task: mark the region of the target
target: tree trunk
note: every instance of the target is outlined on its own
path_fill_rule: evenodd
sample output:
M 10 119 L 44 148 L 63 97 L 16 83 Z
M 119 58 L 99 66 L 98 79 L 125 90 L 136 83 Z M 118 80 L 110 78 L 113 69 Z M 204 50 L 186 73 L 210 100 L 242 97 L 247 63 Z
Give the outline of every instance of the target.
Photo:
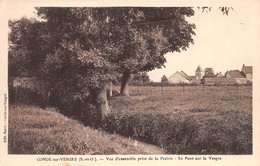
M 97 111 L 98 121 L 98 125 L 101 125 L 108 116 L 108 115 L 111 111 L 108 104 L 107 97 L 107 93 L 106 88 L 105 86 L 100 89 L 97 89 L 89 88 L 90 94 L 92 98 L 93 105 L 94 105 L 98 112 Z
M 129 96 L 129 83 L 130 81 L 133 77 L 133 75 L 129 73 L 124 73 L 122 77 L 121 83 L 121 87 L 120 94 L 123 96 Z

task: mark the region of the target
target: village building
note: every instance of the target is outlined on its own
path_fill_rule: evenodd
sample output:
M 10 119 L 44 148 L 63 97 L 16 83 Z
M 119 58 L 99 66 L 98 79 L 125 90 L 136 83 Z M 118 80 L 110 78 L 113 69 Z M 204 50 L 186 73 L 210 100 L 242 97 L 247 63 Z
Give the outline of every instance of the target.
M 176 72 L 170 77 L 169 77 L 168 81 L 169 83 L 178 84 L 183 83 L 188 84 L 192 83 L 192 79 L 190 78 L 189 77 L 186 73 L 182 71 L 180 72 L 176 71 L 178 72 Z
M 208 85 L 225 84 L 225 85 L 230 84 L 246 84 L 252 82 L 252 66 L 247 66 L 243 65 L 241 71 L 237 70 L 231 70 L 226 72 L 225 75 L 225 76 L 220 75 L 219 73 L 214 76 L 216 77 L 210 78 L 205 78 L 204 83 L 204 84 Z
M 236 80 L 232 78 L 218 77 L 220 78 L 216 77 L 212 77 L 210 78 L 205 78 L 204 83 L 206 85 L 231 85 L 236 84 Z
M 221 73 L 218 73 L 214 76 L 218 78 L 223 78 L 225 76 L 220 72 Z
M 204 75 L 204 73 L 201 67 L 200 68 L 200 64 L 195 71 L 195 76 L 188 76 L 192 79 L 192 83 L 196 84 L 200 84 L 202 79 Z
M 243 72 L 242 72 L 238 70 L 230 70 L 232 71 L 227 71 L 225 75 L 226 78 L 230 79 L 234 79 L 237 84 L 246 84 L 247 82 L 246 78 Z
M 236 84 L 246 84 L 252 82 L 252 66 L 247 66 L 243 65 L 241 71 L 237 70 L 231 70 L 226 72 L 224 76 L 221 72 L 214 75 L 214 77 L 207 78 L 203 78 L 204 74 L 203 70 L 202 69 L 199 65 L 195 71 L 195 76 L 189 76 L 184 72 L 183 71 L 179 72 L 178 71 L 173 74 L 168 80 L 169 83 L 177 84 L 182 83 L 189 84 L 193 83 L 194 84 L 201 84 L 202 82 L 207 85 L 219 85 L 221 84 L 226 85 L 231 84 L 229 85 Z
M 201 80 L 204 74 L 202 68 L 199 66 L 201 65 L 199 65 L 196 70 L 195 72 L 196 80 Z
M 191 84 L 191 83 L 200 84 L 204 73 L 200 66 L 199 65 L 195 71 L 195 76 L 188 76 L 184 71 L 178 72 L 178 71 L 174 73 L 171 77 L 169 77 L 168 81 L 169 83 L 178 84 L 180 83 Z
M 252 66 L 245 66 L 245 64 L 243 64 L 241 71 L 243 72 L 246 78 L 247 82 L 252 82 L 253 77 L 252 72 Z
M 184 76 L 186 79 L 192 81 L 192 80 L 185 72 L 181 71 L 180 74 Z

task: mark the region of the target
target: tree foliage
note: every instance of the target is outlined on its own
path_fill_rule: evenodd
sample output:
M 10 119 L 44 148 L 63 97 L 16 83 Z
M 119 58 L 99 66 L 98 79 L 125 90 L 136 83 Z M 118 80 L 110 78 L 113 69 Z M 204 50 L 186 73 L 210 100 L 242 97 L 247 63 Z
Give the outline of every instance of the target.
M 9 26 L 11 30 L 9 34 L 9 54 L 8 52 L 9 60 L 9 73 L 11 77 L 24 76 L 39 76 L 41 66 L 45 58 L 46 53 L 45 53 L 48 43 L 48 39 L 46 35 L 46 27 L 44 23 L 40 22 L 35 19 L 28 19 L 24 17 L 19 20 L 9 20 Z
M 211 68 L 205 68 L 204 73 L 204 78 L 214 77 L 214 70 Z
M 86 52 L 95 54 L 103 52 L 105 47 L 110 47 L 110 51 L 114 52 L 108 56 L 92 59 L 92 63 L 99 63 L 100 60 L 104 59 L 104 64 L 109 61 L 110 65 L 105 71 L 113 65 L 117 67 L 123 76 L 122 77 L 122 84 L 128 84 L 130 75 L 151 70 L 162 67 L 166 60 L 164 56 L 165 53 L 179 51 L 188 47 L 190 43 L 194 43 L 191 36 L 195 34 L 193 30 L 196 26 L 189 23 L 184 19 L 195 14 L 191 8 L 141 8 L 125 7 L 123 8 L 39 8 L 38 13 L 41 17 L 47 20 L 47 24 L 52 36 L 53 43 L 53 47 L 58 47 L 58 43 L 64 40 L 67 42 L 77 42 L 80 47 L 78 48 Z M 84 56 L 82 58 L 89 61 L 90 57 Z M 100 73 L 107 74 L 106 78 L 108 78 L 110 74 L 102 72 Z M 91 82 L 90 85 L 96 84 L 99 81 L 95 82 Z M 102 80 L 102 84 L 107 81 Z
M 230 11 L 235 9 L 231 8 L 233 7 L 226 7 L 228 6 L 225 7 L 221 6 L 223 7 L 219 7 L 219 10 L 224 14 L 222 15 L 227 15 L 228 16 Z M 211 11 L 212 9 L 212 7 L 204 6 L 202 7 L 197 7 L 197 9 L 203 11 L 201 12 L 206 12 L 207 13 Z
M 164 83 L 168 83 L 168 79 L 164 74 L 161 78 L 161 82 Z
M 144 85 L 144 84 L 149 82 L 150 81 L 149 74 L 148 76 L 147 72 L 143 72 L 135 74 L 131 82 L 133 84 L 140 85 Z
M 124 8 L 127 16 L 123 19 L 121 26 L 120 25 L 116 26 L 121 28 L 123 32 L 122 37 L 122 52 L 119 56 L 116 62 L 119 67 L 122 74 L 121 89 L 121 93 L 125 95 L 129 95 L 126 89 L 131 77 L 131 75 L 140 72 L 145 72 L 150 71 L 154 69 L 163 67 L 166 60 L 164 55 L 168 52 L 179 52 L 188 48 L 190 43 L 193 43 L 192 35 L 195 35 L 194 31 L 195 25 L 187 22 L 185 18 L 193 15 L 194 13 L 191 8 Z
M 112 63 L 114 58 L 120 53 L 120 43 L 116 43 L 115 40 L 110 40 L 103 30 L 106 22 L 105 18 L 100 17 L 105 13 L 100 11 L 98 12 L 93 8 L 39 8 L 38 13 L 42 18 L 46 19 L 46 23 L 49 30 L 53 45 L 50 52 L 46 57 L 44 71 L 50 80 L 52 85 L 60 94 L 65 99 L 71 99 L 71 96 L 78 97 L 83 96 L 91 90 L 92 91 L 97 93 L 102 90 L 109 81 L 113 80 L 117 74 L 118 68 L 115 64 Z
M 87 97 L 91 97 L 92 102 L 101 113 L 108 106 L 104 89 L 107 83 L 113 80 L 119 76 L 122 76 L 122 85 L 128 84 L 130 79 L 130 75 L 142 72 L 144 73 L 153 69 L 162 67 L 166 60 L 164 56 L 167 52 L 179 52 L 188 48 L 191 42 L 193 43 L 192 35 L 195 35 L 194 31 L 195 25 L 187 22 L 186 17 L 191 17 L 194 13 L 193 9 L 187 7 L 179 8 L 139 8 L 131 7 L 109 8 L 63 8 L 46 7 L 42 8 L 37 8 L 37 14 L 46 21 L 38 21 L 25 19 L 10 23 L 11 32 L 10 39 L 10 57 L 12 63 L 15 65 L 20 58 L 21 61 L 19 69 L 23 69 L 15 75 L 39 75 L 48 80 L 51 91 L 56 95 L 62 103 L 78 100 L 84 101 Z

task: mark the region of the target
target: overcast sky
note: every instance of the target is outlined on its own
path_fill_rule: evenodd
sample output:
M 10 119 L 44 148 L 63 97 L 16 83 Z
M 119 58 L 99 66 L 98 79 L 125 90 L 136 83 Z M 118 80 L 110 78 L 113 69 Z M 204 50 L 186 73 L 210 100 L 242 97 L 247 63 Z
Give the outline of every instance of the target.
M 197 67 L 199 64 L 204 69 L 207 67 L 212 67 L 215 73 L 220 72 L 224 73 L 228 70 L 241 70 L 243 64 L 248 65 L 253 65 L 253 56 L 256 56 L 254 47 L 257 45 L 253 41 L 256 37 L 256 26 L 251 18 L 255 17 L 254 12 L 249 12 L 243 8 L 234 8 L 234 10 L 230 12 L 228 16 L 222 14 L 222 13 L 218 8 L 214 8 L 208 13 L 203 13 L 195 8 L 195 16 L 188 18 L 188 21 L 196 25 L 194 40 L 194 45 L 190 45 L 188 49 L 179 53 L 170 53 L 166 54 L 167 63 L 165 64 L 166 68 L 161 69 L 157 69 L 148 73 L 152 81 L 159 81 L 164 74 L 169 77 L 177 71 L 183 71 L 190 75 L 194 75 Z M 33 17 L 35 11 L 33 7 L 21 8 L 16 8 L 16 12 L 11 12 L 9 17 L 17 19 L 23 16 Z
M 256 44 L 251 39 L 255 38 L 255 28 L 250 17 L 253 17 L 246 10 L 237 8 L 230 12 L 228 16 L 222 14 L 217 7 L 208 13 L 203 13 L 197 9 L 194 16 L 188 20 L 196 24 L 196 36 L 194 36 L 194 45 L 191 45 L 187 50 L 180 53 L 168 53 L 166 56 L 167 59 L 166 68 L 156 70 L 149 72 L 150 79 L 154 81 L 160 81 L 160 78 L 165 74 L 168 78 L 177 71 L 183 71 L 190 75 L 195 75 L 195 70 L 199 64 L 204 69 L 207 67 L 212 67 L 215 73 L 220 72 L 224 73 L 228 70 L 241 70 L 243 64 L 248 65 L 253 65 L 254 48 Z

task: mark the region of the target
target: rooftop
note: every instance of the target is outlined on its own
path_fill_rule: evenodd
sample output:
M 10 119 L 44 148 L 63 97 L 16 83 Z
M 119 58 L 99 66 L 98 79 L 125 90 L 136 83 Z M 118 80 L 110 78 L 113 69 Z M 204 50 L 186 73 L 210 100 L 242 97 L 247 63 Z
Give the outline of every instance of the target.
M 199 66 L 201 65 L 199 65 L 196 70 L 195 72 L 203 72 L 202 68 Z
M 230 77 L 233 78 L 245 78 L 245 75 L 241 72 L 238 70 L 230 70 L 232 71 L 227 71 L 226 76 L 228 73 Z

